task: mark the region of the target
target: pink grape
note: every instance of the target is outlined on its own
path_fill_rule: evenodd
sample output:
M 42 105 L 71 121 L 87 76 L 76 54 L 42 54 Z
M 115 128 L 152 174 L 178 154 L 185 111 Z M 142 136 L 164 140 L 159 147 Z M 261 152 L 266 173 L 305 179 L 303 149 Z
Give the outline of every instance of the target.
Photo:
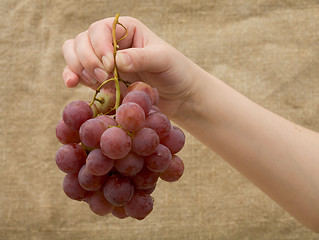
M 146 167 L 155 172 L 163 172 L 169 165 L 172 158 L 172 156 L 170 151 L 168 148 L 161 144 L 159 144 L 156 149 L 154 153 L 150 155 L 145 157 L 145 163 Z
M 159 173 L 155 172 L 152 171 L 145 167 L 143 167 L 143 169 L 134 176 L 132 180 L 134 185 L 137 189 L 144 190 L 148 189 L 154 186 L 156 183 L 159 177 Z
M 78 180 L 81 187 L 89 191 L 95 191 L 99 190 L 105 181 L 106 176 L 97 176 L 92 174 L 87 171 L 86 166 L 85 164 L 80 170 L 78 176 Z
M 102 190 L 99 190 L 92 193 L 87 197 L 86 196 L 86 201 L 89 205 L 90 209 L 96 214 L 102 216 L 104 216 L 112 212 L 112 211 L 114 207 L 112 204 L 105 199 L 104 195 Z
M 159 138 L 157 134 L 153 129 L 149 128 L 141 128 L 140 130 L 136 132 L 133 136 L 133 142 L 132 147 L 133 151 L 139 155 L 143 156 L 147 156 L 153 153 L 156 149 L 159 143 Z
M 116 126 L 118 125 L 116 121 L 111 117 L 107 115 L 100 115 L 96 117 L 96 119 L 100 119 L 100 120 L 104 121 L 107 127 L 112 126 Z
M 97 148 L 95 149 L 93 149 L 88 155 L 86 161 L 86 168 L 88 172 L 94 175 L 99 176 L 105 175 L 113 168 L 114 164 L 114 160 L 110 158 L 109 158 L 102 153 L 101 149 Z
M 156 184 L 150 188 L 143 190 L 144 192 L 148 194 L 152 194 L 156 188 L 156 185 L 158 184 Z
M 160 112 L 154 112 L 148 116 L 145 122 L 145 127 L 147 127 L 153 129 L 158 135 L 160 139 L 168 135 L 171 129 L 171 125 L 170 121 L 165 115 Z
M 68 174 L 64 177 L 63 182 L 63 189 L 66 195 L 70 198 L 74 200 L 80 201 L 84 200 L 87 195 L 88 195 L 88 191 L 82 188 L 79 183 L 78 180 L 78 174 L 76 173 L 72 174 Z
M 157 107 L 153 105 L 152 106 L 148 114 L 148 115 L 152 115 L 151 114 L 156 112 L 160 112 L 160 109 Z
M 130 132 L 133 132 L 138 130 L 142 127 L 143 127 L 145 120 L 145 113 L 142 107 L 135 103 L 131 102 L 128 102 L 123 104 L 117 109 L 116 116 L 116 120 L 118 124 L 126 130 Z
M 100 140 L 101 136 L 103 133 L 107 128 L 105 122 L 100 119 L 99 119 L 93 118 L 95 119 L 90 119 L 83 123 L 79 131 L 81 142 L 86 146 L 90 148 L 96 148 L 100 146 Z
M 165 181 L 168 182 L 174 182 L 180 179 L 180 178 L 183 174 L 184 170 L 184 166 L 183 162 L 177 155 L 173 155 L 172 159 L 168 167 L 165 171 L 160 173 L 160 178 Z
M 136 191 L 133 196 L 131 200 L 124 206 L 125 210 L 125 212 L 131 217 L 140 220 L 144 219 L 153 209 L 153 200 L 151 196 L 143 191 Z
M 149 97 L 145 92 L 139 91 L 131 91 L 133 92 L 129 92 L 124 98 L 122 102 L 122 104 L 130 102 L 132 102 L 136 103 L 142 107 L 146 115 L 147 114 L 148 114 L 150 110 L 152 105 L 151 101 Z
M 181 129 L 175 126 L 172 126 L 170 131 L 168 135 L 164 138 L 161 139 L 161 144 L 162 144 L 169 148 L 172 154 L 175 154 L 179 152 L 183 147 L 185 143 L 185 136 Z
M 131 198 L 134 192 L 134 187 L 131 183 L 129 179 L 125 177 L 118 174 L 115 174 L 107 178 L 103 190 L 105 198 L 111 203 L 116 206 L 121 206 L 128 202 Z
M 80 145 L 73 143 L 69 144 L 66 144 L 60 147 L 56 154 L 56 163 L 59 169 L 64 172 L 72 174 L 73 173 L 77 173 L 80 169 L 85 163 L 85 162 L 87 155 L 85 151 Z
M 128 215 L 126 214 L 124 206 L 114 206 L 113 210 L 112 211 L 113 216 L 114 216 L 120 219 L 123 219 L 128 217 Z
M 154 105 L 156 102 L 158 97 L 156 96 L 158 95 L 157 91 L 154 90 L 151 86 L 144 82 L 142 82 L 138 81 L 140 82 L 135 82 L 129 86 L 127 90 L 127 95 L 129 92 L 136 91 L 140 91 L 144 92 L 148 95 L 150 99 L 152 104 Z
M 130 152 L 132 144 L 131 138 L 126 132 L 126 131 L 120 128 L 116 127 L 111 127 L 106 130 L 102 135 L 100 141 L 100 146 L 103 153 L 105 155 L 110 158 L 115 159 L 119 159 L 124 157 Z
M 63 120 L 60 120 L 56 128 L 56 136 L 59 141 L 63 144 L 74 143 L 80 143 L 79 131 L 73 130 L 66 126 Z
M 74 101 L 66 105 L 63 111 L 63 112 L 62 116 L 65 123 L 68 127 L 74 130 L 79 130 L 82 124 L 89 119 L 93 118 L 93 111 L 89 104 L 86 102 L 82 101 L 78 100 L 80 101 Z
M 115 167 L 118 171 L 120 173 L 127 176 L 132 176 L 139 172 L 142 168 L 144 163 L 144 160 L 142 156 L 140 156 L 133 152 L 131 152 L 123 158 L 116 160 L 114 164 L 115 164 Z

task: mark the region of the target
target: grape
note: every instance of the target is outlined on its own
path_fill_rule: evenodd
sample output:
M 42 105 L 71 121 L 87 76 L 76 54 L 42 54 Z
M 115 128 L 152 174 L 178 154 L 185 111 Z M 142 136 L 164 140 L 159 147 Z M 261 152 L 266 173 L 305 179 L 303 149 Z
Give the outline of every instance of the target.
M 127 90 L 127 95 L 129 92 L 136 91 L 140 91 L 144 92 L 148 95 L 150 99 L 152 104 L 154 105 L 156 102 L 158 98 L 158 92 L 154 90 L 151 86 L 146 83 L 142 82 L 138 81 L 140 82 L 135 82 L 129 86 Z
M 102 102 L 96 101 L 94 103 L 99 113 L 104 113 L 102 114 L 109 113 L 110 113 L 111 109 L 114 108 L 116 100 L 116 88 L 114 87 L 103 87 L 100 91 L 98 97 L 98 98 L 103 99 Z
M 172 154 L 175 154 L 180 151 L 183 147 L 185 143 L 185 136 L 181 129 L 175 126 L 172 126 L 170 131 L 168 135 L 165 138 L 161 139 L 161 144 L 162 144 L 169 148 Z
M 60 120 L 56 128 L 56 136 L 59 141 L 63 144 L 74 143 L 80 143 L 79 132 L 75 130 L 73 130 L 66 126 L 63 120 Z
M 154 153 L 150 155 L 145 157 L 145 163 L 146 167 L 155 172 L 163 172 L 169 165 L 172 158 L 172 156 L 170 151 L 168 148 L 161 144 L 159 144 L 156 149 Z
M 105 198 L 111 203 L 116 206 L 121 206 L 128 202 L 131 198 L 134 192 L 134 187 L 131 183 L 129 179 L 125 177 L 118 174 L 114 174 L 107 179 L 104 186 L 103 190 Z
M 133 196 L 131 200 L 124 206 L 125 210 L 126 213 L 131 217 L 140 220 L 144 219 L 153 209 L 153 200 L 151 196 L 143 191 L 136 191 Z
M 129 102 L 133 102 L 136 103 L 142 107 L 146 115 L 147 114 L 148 114 L 150 110 L 152 105 L 151 101 L 149 97 L 145 92 L 137 91 L 131 91 L 133 92 L 129 92 L 124 98 L 122 102 L 122 104 Z
M 131 152 L 123 158 L 116 160 L 114 164 L 115 164 L 115 167 L 118 171 L 119 172 L 124 175 L 131 176 L 135 175 L 137 173 L 142 169 L 144 161 L 143 157 L 136 154 L 137 153 Z
M 109 202 L 105 199 L 103 192 L 100 190 L 98 190 L 89 195 L 86 199 L 86 201 L 89 205 L 90 209 L 96 214 L 102 216 L 104 216 L 112 212 L 114 206 Z
M 143 108 L 137 104 L 132 102 L 129 102 L 122 104 L 118 109 L 116 113 L 116 120 L 120 126 L 124 128 L 126 130 L 132 132 L 139 130 L 144 125 L 145 119 L 145 114 Z
M 82 188 L 79 183 L 78 180 L 78 174 L 76 173 L 72 174 L 68 174 L 64 177 L 63 182 L 63 189 L 66 195 L 71 199 L 80 201 L 84 200 L 88 193 L 88 191 Z
M 143 190 L 145 193 L 149 194 L 153 193 L 155 189 L 157 184 L 156 184 L 150 188 Z
M 106 130 L 102 135 L 100 141 L 100 146 L 103 153 L 105 155 L 110 158 L 115 159 L 119 159 L 124 157 L 130 152 L 132 144 L 131 138 L 123 129 L 116 127 L 111 127 Z
M 111 117 L 107 115 L 100 115 L 96 117 L 96 119 L 100 119 L 100 120 L 104 121 L 107 127 L 112 126 L 116 126 L 118 125 L 115 120 Z
M 126 214 L 124 206 L 114 206 L 113 211 L 112 209 L 112 214 L 116 217 L 120 219 L 123 219 L 128 217 L 128 215 Z
M 66 125 L 70 128 L 74 130 L 79 130 L 82 124 L 89 119 L 93 118 L 93 111 L 89 104 L 87 102 L 81 101 L 74 101 L 65 106 L 65 107 L 63 111 L 63 119 Z
M 97 148 L 95 149 L 93 149 L 88 155 L 86 161 L 86 168 L 88 172 L 92 174 L 97 176 L 101 176 L 106 174 L 111 170 L 114 165 L 114 160 L 110 158 L 109 158 L 102 153 L 101 149 Z
M 148 115 L 152 115 L 151 114 L 156 112 L 160 112 L 160 109 L 157 107 L 153 105 L 152 106 L 148 114 Z
M 152 171 L 145 167 L 143 167 L 143 169 L 134 176 L 133 177 L 133 181 L 134 185 L 137 189 L 144 190 L 148 189 L 154 186 L 156 183 L 159 177 L 159 173 L 155 172 Z
M 141 128 L 139 131 L 134 134 L 133 139 L 132 147 L 133 151 L 139 155 L 144 156 L 146 156 L 152 154 L 156 149 L 159 143 L 159 138 L 157 134 L 153 129 L 149 128 Z
M 180 179 L 184 171 L 184 166 L 183 162 L 177 155 L 173 155 L 172 158 L 172 159 L 168 167 L 164 172 L 160 173 L 160 178 L 165 181 L 168 182 L 174 182 Z
M 86 165 L 84 165 L 80 170 L 78 175 L 78 179 L 80 186 L 89 191 L 95 191 L 99 190 L 105 181 L 106 176 L 96 176 L 88 172 L 86 168 Z
M 92 148 L 96 148 L 100 146 L 100 139 L 103 132 L 108 128 L 103 120 L 94 118 L 95 119 L 90 119 L 83 123 L 79 131 L 81 142 L 86 146 Z
M 80 145 L 73 143 L 69 144 L 66 144 L 60 147 L 56 154 L 56 163 L 59 169 L 64 172 L 72 174 L 73 173 L 77 173 L 84 164 L 87 156 L 85 151 Z
M 151 114 L 147 117 L 147 118 L 145 122 L 145 127 L 148 127 L 154 130 L 158 135 L 160 139 L 168 135 L 171 129 L 171 125 L 170 121 L 165 115 L 160 112 L 156 112 Z

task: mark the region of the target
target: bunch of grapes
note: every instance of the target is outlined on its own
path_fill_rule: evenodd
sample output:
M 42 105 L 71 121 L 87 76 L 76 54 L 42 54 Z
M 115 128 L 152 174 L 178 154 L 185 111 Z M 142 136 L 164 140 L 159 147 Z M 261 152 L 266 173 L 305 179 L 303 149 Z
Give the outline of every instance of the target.
M 110 213 L 119 218 L 131 217 L 140 220 L 145 218 L 153 209 L 153 199 L 150 194 L 154 191 L 159 178 L 168 182 L 173 182 L 179 180 L 183 173 L 184 169 L 183 161 L 176 154 L 183 148 L 185 141 L 185 136 L 181 129 L 171 125 L 170 121 L 156 106 L 159 98 L 157 90 L 144 82 L 135 82 L 122 92 L 119 106 L 116 110 L 116 88 L 112 85 L 107 85 L 99 93 L 100 98 L 95 98 L 91 104 L 84 101 L 74 101 L 65 106 L 63 113 L 63 119 L 59 121 L 56 130 L 57 139 L 63 144 L 56 154 L 56 163 L 59 169 L 66 173 L 63 182 L 63 190 L 68 197 L 74 200 L 87 202 L 91 210 L 95 213 L 102 216 Z

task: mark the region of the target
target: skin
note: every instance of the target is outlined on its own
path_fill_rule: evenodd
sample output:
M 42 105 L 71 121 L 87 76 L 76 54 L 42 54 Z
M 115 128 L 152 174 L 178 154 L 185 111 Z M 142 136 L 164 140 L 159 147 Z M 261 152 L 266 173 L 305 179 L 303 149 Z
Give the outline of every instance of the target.
M 319 150 L 319 134 L 295 124 L 267 110 L 253 102 L 201 68 L 157 36 L 143 24 L 134 18 L 126 17 L 121 17 L 120 21 L 128 30 L 128 36 L 118 44 L 120 48 L 116 60 L 121 77 L 133 81 L 143 81 L 158 89 L 160 95 L 159 108 L 175 122 L 223 158 L 304 225 L 314 231 L 319 233 L 319 166 L 318 162 Z M 110 76 L 114 66 L 111 30 L 113 18 L 107 18 L 94 23 L 84 32 L 72 39 L 65 42 L 62 49 L 67 65 L 62 73 L 66 87 L 74 87 L 80 83 L 94 89 Z M 118 39 L 123 36 L 125 32 L 121 27 L 117 27 L 116 34 Z

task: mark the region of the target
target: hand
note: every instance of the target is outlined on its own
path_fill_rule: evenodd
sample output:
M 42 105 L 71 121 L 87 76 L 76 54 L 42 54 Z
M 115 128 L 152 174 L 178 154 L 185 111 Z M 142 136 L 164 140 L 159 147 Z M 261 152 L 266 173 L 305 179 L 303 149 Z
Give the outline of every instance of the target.
M 179 107 L 189 96 L 193 91 L 194 80 L 197 74 L 199 67 L 178 51 L 160 38 L 139 21 L 130 17 L 120 17 L 118 21 L 127 28 L 127 37 L 118 43 L 119 47 L 116 57 L 116 62 L 121 78 L 129 82 L 142 81 L 146 82 L 159 91 L 160 97 L 159 106 L 163 112 L 169 116 L 174 115 Z M 88 30 L 77 35 L 75 39 L 67 40 L 63 45 L 62 49 L 67 65 L 63 73 L 64 82 L 67 87 L 74 87 L 80 83 L 95 89 L 104 81 L 112 76 L 114 66 L 112 36 L 112 25 L 114 18 L 108 18 L 96 22 L 91 25 Z M 116 26 L 116 38 L 119 39 L 125 35 L 125 30 L 119 25 Z

